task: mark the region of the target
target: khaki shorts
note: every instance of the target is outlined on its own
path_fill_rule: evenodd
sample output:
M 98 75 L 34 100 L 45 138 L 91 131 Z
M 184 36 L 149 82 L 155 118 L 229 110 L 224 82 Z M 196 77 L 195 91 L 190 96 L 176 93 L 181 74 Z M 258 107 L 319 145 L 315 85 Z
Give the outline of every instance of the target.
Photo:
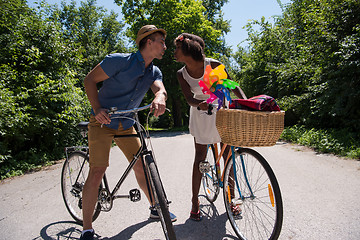
M 89 126 L 88 124 L 89 157 L 90 167 L 109 167 L 109 155 L 112 142 L 113 139 L 117 145 L 121 150 L 129 161 L 133 160 L 133 156 L 137 153 L 141 146 L 140 141 L 138 137 L 114 138 L 114 135 L 136 134 L 136 130 L 132 127 L 128 129 L 124 130 L 120 122 L 118 130 L 117 130 L 103 126 L 102 128 L 100 123 L 96 121 L 95 117 L 91 114 Z

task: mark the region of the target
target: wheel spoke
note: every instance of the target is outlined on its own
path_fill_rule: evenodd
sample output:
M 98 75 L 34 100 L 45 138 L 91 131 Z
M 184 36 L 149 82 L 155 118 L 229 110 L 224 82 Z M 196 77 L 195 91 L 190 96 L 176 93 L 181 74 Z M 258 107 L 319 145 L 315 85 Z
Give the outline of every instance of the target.
M 218 179 L 215 166 L 216 159 L 215 150 L 213 145 L 209 145 L 207 151 L 207 155 L 205 161 L 209 163 L 211 167 L 209 172 L 205 173 L 203 173 L 202 181 L 203 189 L 204 187 L 205 196 L 209 202 L 213 202 L 216 200 L 219 193 L 219 186 Z
M 64 163 L 62 171 L 62 176 L 61 183 L 62 193 L 65 204 L 68 211 L 75 221 L 82 224 L 82 191 L 86 181 L 89 169 L 89 165 L 87 161 L 86 162 L 87 156 L 86 152 L 75 151 L 69 155 L 67 160 Z M 96 219 L 100 212 L 98 207 L 94 210 L 93 221 Z
M 236 172 L 233 172 L 233 161 L 229 161 L 225 168 L 224 179 L 224 197 L 226 209 L 230 222 L 235 232 L 240 239 L 253 239 L 257 240 L 264 239 L 277 239 L 281 229 L 283 213 L 281 195 L 277 181 L 274 174 L 266 160 L 259 154 L 253 150 L 242 148 L 236 156 L 235 162 Z M 241 203 L 239 206 L 243 212 L 238 216 L 234 216 L 231 209 L 231 204 L 237 203 L 241 198 Z M 233 194 L 233 199 L 229 200 L 228 189 L 233 189 L 237 185 L 233 183 L 236 179 L 241 192 L 242 200 L 240 194 L 236 188 Z M 233 177 L 235 173 L 236 178 Z

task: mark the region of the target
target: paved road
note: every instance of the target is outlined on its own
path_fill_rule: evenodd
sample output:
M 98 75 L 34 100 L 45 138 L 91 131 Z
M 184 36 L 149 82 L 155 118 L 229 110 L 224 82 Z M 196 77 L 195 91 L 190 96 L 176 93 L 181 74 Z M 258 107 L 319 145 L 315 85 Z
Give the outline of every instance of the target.
M 256 148 L 271 164 L 280 184 L 284 203 L 284 222 L 280 239 L 318 240 L 325 239 L 334 239 L 355 240 L 360 239 L 360 161 L 340 159 L 330 155 L 317 154 L 305 148 L 279 142 L 275 147 Z M 42 171 L 4 181 L 0 185 L 0 240 L 37 239 L 78 239 L 82 227 L 72 221 L 71 217 L 66 211 L 60 192 L 60 180 L 61 162 Z M 191 240 L 214 239 L 237 239 L 234 235 L 226 216 L 225 210 L 222 204 L 222 195 L 212 206 L 201 196 L 201 210 L 205 216 L 202 222 L 194 222 L 188 219 L 190 209 L 191 185 L 191 171 L 194 152 L 192 136 L 185 133 L 164 133 L 153 136 L 152 141 L 163 181 L 170 200 L 172 200 L 171 211 L 177 215 L 178 220 L 175 224 L 175 229 L 178 239 Z M 137 203 L 133 203 L 128 200 L 115 200 L 113 211 L 101 214 L 94 224 L 98 239 L 134 239 L 138 240 L 149 239 L 163 239 L 160 223 L 148 219 L 149 213 L 147 201 L 144 199 Z M 120 151 L 113 147 L 111 155 L 111 166 L 108 172 L 109 179 L 115 178 L 118 172 L 122 171 L 125 160 Z M 136 187 L 135 179 L 133 175 L 126 182 L 126 190 Z

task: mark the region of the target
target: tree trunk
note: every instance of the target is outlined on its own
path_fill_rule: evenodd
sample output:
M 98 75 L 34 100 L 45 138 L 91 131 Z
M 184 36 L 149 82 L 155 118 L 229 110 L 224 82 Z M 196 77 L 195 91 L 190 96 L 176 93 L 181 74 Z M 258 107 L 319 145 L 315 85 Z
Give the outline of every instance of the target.
M 174 127 L 181 127 L 183 126 L 182 119 L 181 103 L 180 99 L 176 98 L 174 98 L 172 99 L 173 105 L 173 113 Z

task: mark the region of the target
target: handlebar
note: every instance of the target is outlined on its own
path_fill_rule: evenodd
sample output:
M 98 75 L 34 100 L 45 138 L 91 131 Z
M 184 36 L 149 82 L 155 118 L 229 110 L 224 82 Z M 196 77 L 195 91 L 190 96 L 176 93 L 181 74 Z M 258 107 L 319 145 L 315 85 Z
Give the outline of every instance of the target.
M 117 107 L 111 107 L 109 110 L 109 114 L 110 116 L 114 114 L 122 114 L 133 113 L 137 113 L 137 112 L 145 110 L 150 108 L 151 104 L 141 107 L 137 108 L 135 108 L 127 110 L 118 110 Z
M 213 107 L 219 105 L 217 104 L 212 104 L 210 103 L 206 112 L 204 112 L 208 115 L 212 115 L 213 114 L 212 110 L 215 108 Z M 197 110 L 201 111 L 199 110 L 201 110 L 199 106 L 198 105 Z

